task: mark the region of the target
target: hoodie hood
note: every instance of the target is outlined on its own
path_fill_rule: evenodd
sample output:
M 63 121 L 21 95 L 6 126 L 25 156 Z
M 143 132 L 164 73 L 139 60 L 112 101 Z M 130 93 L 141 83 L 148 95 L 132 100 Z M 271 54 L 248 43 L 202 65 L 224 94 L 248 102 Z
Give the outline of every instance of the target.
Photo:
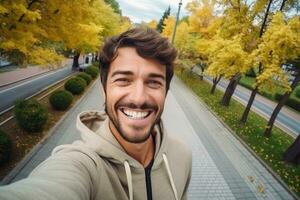
M 108 160 L 117 164 L 122 164 L 126 161 L 129 163 L 130 167 L 144 169 L 144 167 L 137 161 L 126 153 L 126 152 L 113 135 L 109 127 L 109 118 L 105 112 L 95 111 L 85 111 L 78 115 L 76 125 L 81 134 L 82 141 L 77 142 L 83 142 L 84 146 L 85 146 L 95 152 L 102 157 Z M 167 132 L 163 131 L 163 126 L 161 121 L 160 124 L 155 125 L 154 129 L 155 145 L 155 151 L 153 168 L 155 169 L 163 160 L 162 154 L 164 153 L 164 148 L 166 141 L 166 133 Z
M 129 200 L 133 200 L 133 185 L 132 174 L 131 170 L 134 169 L 138 171 L 143 170 L 144 172 L 144 167 L 140 163 L 130 156 L 128 155 L 115 138 L 111 132 L 109 125 L 109 117 L 105 113 L 96 111 L 88 111 L 82 113 L 78 115 L 77 122 L 77 128 L 81 133 L 82 141 L 77 142 L 84 145 L 88 148 L 95 152 L 100 156 L 114 163 L 124 165 L 125 170 L 126 174 L 127 184 L 128 188 Z M 153 170 L 157 169 L 162 162 L 164 163 L 173 193 L 176 200 L 178 199 L 176 186 L 175 186 L 167 157 L 164 151 L 166 144 L 167 137 L 165 130 L 163 133 L 163 126 L 161 121 L 159 124 L 155 125 L 153 133 L 155 138 L 155 147 L 154 162 L 152 168 Z

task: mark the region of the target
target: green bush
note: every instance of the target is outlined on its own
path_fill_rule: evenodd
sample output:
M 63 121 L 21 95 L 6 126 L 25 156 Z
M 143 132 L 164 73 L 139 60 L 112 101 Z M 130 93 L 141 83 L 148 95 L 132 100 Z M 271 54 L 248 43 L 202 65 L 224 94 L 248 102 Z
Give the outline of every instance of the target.
M 46 108 L 46 107 L 41 104 L 36 100 L 21 100 L 16 102 L 14 111 L 17 122 L 20 127 L 25 130 L 29 132 L 37 132 L 42 131 L 47 121 L 48 117 L 48 112 Z
M 296 97 L 300 98 L 300 86 L 298 86 L 295 88 L 295 92 L 294 92 Z
M 64 86 L 66 90 L 70 91 L 72 94 L 76 95 L 81 94 L 84 90 L 87 84 L 85 80 L 79 77 L 75 77 L 70 79 L 65 83 L 65 85 Z
M 284 94 L 276 93 L 275 92 L 274 98 L 275 96 L 275 100 L 280 101 L 283 95 Z
M 82 72 L 78 74 L 77 77 L 79 77 L 85 80 L 87 84 L 88 85 L 89 85 L 92 79 L 92 76 L 84 72 Z
M 56 90 L 58 91 L 54 91 L 49 98 L 49 101 L 53 108 L 57 110 L 66 110 L 70 105 L 72 101 L 73 97 L 72 93 L 68 91 L 62 90 Z
M 7 134 L 0 130 L 0 166 L 4 164 L 9 160 L 12 150 L 12 143 L 10 138 Z
M 286 104 L 292 108 L 293 108 L 298 111 L 300 111 L 300 99 L 294 96 L 293 96 L 289 98 Z
M 256 73 L 254 69 L 252 67 L 246 74 L 246 76 L 252 77 L 256 77 Z
M 91 76 L 92 76 L 93 80 L 94 79 L 98 76 L 99 72 L 99 68 L 94 66 L 90 66 L 86 68 L 85 71 L 85 72 Z

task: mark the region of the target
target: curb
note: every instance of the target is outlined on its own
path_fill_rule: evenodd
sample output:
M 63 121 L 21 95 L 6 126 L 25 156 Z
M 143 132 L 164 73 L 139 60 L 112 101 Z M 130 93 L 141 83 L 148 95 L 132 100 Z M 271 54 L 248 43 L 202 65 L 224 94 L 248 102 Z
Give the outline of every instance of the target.
M 32 149 L 13 169 L 9 174 L 4 177 L 0 183 L 0 186 L 9 184 L 12 180 L 14 178 L 18 175 L 19 171 L 23 169 L 25 166 L 31 159 L 43 146 L 47 141 L 53 134 L 61 124 L 70 114 L 73 109 L 77 107 L 80 102 L 87 96 L 95 86 L 98 80 L 98 78 L 96 78 L 94 82 L 88 89 L 80 99 L 74 104 L 72 108 L 67 111 L 60 119 L 48 132 L 42 139 L 39 143 L 35 145 Z
M 299 198 L 293 191 L 292 192 L 286 183 L 274 172 L 272 168 L 267 165 L 261 158 L 257 156 L 255 152 L 236 134 L 218 115 L 209 107 L 207 105 L 194 91 L 192 91 L 200 102 L 202 103 L 209 112 L 213 114 L 214 118 L 215 116 L 217 120 L 220 121 L 223 126 L 240 142 L 252 155 L 255 159 L 259 161 L 260 165 L 261 163 L 263 167 L 267 169 L 267 170 L 286 190 L 294 199 L 299 200 L 300 200 L 300 196 Z M 186 87 L 191 88 L 185 84 L 179 77 L 177 77 Z

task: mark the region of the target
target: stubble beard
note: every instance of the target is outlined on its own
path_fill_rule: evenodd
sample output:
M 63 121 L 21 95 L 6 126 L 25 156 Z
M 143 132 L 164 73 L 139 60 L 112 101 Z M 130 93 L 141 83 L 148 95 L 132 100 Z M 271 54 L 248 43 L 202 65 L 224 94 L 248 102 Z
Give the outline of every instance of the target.
M 117 119 L 113 116 L 112 112 L 108 112 L 107 106 L 105 103 L 105 111 L 113 125 L 118 132 L 121 137 L 126 141 L 131 143 L 140 144 L 138 143 L 143 143 L 148 140 L 148 139 L 151 135 L 153 132 L 155 125 L 159 123 L 161 119 L 162 111 L 159 113 L 156 119 L 150 127 L 146 132 L 147 133 L 142 135 L 144 136 L 140 138 L 138 137 L 132 138 L 128 136 L 131 134 L 126 134 L 126 130 L 125 132 L 121 125 L 121 124 L 118 119 Z M 117 113 L 117 111 L 118 107 L 116 103 L 116 106 L 114 106 L 115 113 Z M 157 113 L 158 110 L 159 109 L 155 109 Z M 138 132 L 138 129 L 137 130 Z

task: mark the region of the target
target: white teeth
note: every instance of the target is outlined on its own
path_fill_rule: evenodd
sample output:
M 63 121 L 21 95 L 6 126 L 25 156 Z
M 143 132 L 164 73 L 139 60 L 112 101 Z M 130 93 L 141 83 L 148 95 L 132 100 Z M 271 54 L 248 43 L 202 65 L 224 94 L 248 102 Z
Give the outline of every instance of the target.
M 146 117 L 149 113 L 150 112 L 139 112 L 131 110 L 125 109 L 123 109 L 123 113 L 127 115 L 129 117 L 135 119 L 142 119 Z

